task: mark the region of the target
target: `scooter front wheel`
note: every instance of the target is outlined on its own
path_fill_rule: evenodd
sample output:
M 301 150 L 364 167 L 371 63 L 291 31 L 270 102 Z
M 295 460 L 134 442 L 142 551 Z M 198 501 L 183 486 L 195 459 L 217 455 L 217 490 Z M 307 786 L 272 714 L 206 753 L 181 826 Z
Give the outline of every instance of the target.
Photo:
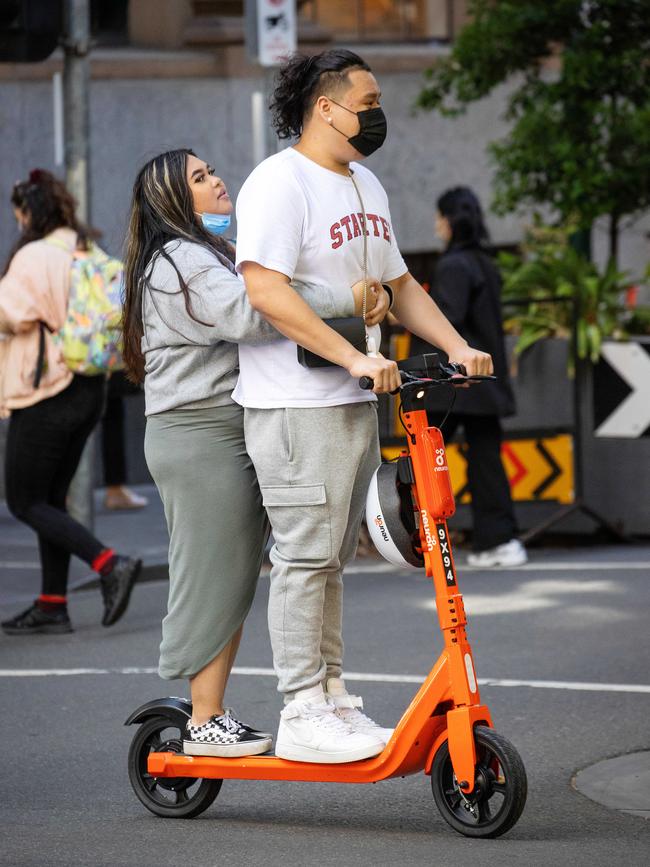
M 431 781 L 433 796 L 440 813 L 452 828 L 465 836 L 477 838 L 494 838 L 502 835 L 512 828 L 518 820 L 524 808 L 527 794 L 527 780 L 524 765 L 517 751 L 507 739 L 486 726 L 476 726 L 474 730 L 477 758 L 474 789 L 468 795 L 462 792 L 454 774 L 447 741 L 442 744 L 435 755 L 431 770 Z
M 182 723 L 177 723 L 166 717 L 161 716 L 148 719 L 140 725 L 129 748 L 128 763 L 129 778 L 134 792 L 143 805 L 155 815 L 166 818 L 194 818 L 206 810 L 213 802 L 219 794 L 223 781 L 219 779 L 209 779 L 180 777 L 176 778 L 154 777 L 147 771 L 147 760 L 150 753 L 155 752 L 182 753 Z

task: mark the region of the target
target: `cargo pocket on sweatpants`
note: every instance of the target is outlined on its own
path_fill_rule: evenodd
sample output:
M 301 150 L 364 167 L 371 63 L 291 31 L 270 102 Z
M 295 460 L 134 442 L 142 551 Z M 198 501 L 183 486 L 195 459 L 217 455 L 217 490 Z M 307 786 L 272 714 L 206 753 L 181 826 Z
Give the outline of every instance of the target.
M 263 504 L 269 515 L 278 552 L 287 559 L 300 560 L 329 559 L 331 555 L 331 536 L 328 504 L 324 484 L 313 485 L 261 486 Z

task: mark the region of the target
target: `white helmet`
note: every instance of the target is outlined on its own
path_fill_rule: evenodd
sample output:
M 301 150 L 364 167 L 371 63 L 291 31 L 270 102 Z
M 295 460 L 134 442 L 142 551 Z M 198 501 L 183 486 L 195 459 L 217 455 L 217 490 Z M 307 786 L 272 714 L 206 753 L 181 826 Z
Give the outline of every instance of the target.
M 397 462 L 381 463 L 372 478 L 366 499 L 366 521 L 371 538 L 379 553 L 389 562 L 399 567 L 422 568 L 424 564 L 423 556 L 416 549 L 413 539 L 418 539 L 412 496 L 409 486 L 399 481 Z

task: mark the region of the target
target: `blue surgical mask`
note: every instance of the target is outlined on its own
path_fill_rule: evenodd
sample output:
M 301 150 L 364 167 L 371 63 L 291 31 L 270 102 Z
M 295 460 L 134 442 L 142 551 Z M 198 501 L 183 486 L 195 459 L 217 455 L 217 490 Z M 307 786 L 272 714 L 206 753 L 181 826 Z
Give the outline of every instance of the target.
M 230 226 L 231 222 L 231 214 L 224 214 L 206 213 L 208 212 L 201 214 L 201 220 L 204 227 L 211 234 L 219 236 L 225 233 Z

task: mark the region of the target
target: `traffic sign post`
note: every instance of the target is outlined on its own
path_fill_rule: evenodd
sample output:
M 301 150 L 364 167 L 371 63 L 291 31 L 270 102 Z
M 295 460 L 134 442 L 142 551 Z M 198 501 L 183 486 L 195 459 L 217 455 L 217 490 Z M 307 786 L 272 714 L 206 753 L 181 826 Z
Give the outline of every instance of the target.
M 281 65 L 287 57 L 295 51 L 297 46 L 297 27 L 296 0 L 246 0 L 246 44 L 250 59 L 264 67 L 275 67 Z
M 84 224 L 89 218 L 89 157 L 90 5 L 89 0 L 64 0 L 64 36 L 63 40 L 64 56 L 63 89 L 64 121 L 64 150 L 67 188 L 76 199 L 78 216 Z M 94 431 L 87 440 L 79 465 L 70 487 L 68 496 L 69 510 L 73 517 L 92 531 L 94 524 L 94 505 L 93 501 L 95 437 Z
M 297 43 L 297 25 L 296 0 L 245 0 L 246 24 L 246 46 L 248 55 L 251 61 L 261 66 L 264 72 L 264 85 L 253 92 L 251 101 L 253 160 L 255 166 L 276 149 L 277 141 L 271 129 L 268 105 L 272 89 L 274 69 L 283 63 L 286 58 L 296 51 Z

